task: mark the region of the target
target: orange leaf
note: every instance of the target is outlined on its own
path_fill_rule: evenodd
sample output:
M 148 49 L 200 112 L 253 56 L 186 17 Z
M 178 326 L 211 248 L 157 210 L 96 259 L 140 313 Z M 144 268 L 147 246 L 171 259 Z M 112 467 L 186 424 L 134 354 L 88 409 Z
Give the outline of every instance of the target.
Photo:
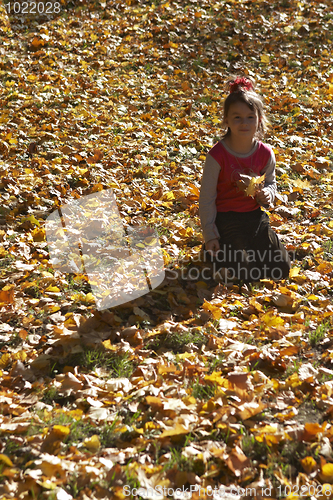
M 303 441 L 313 441 L 317 439 L 317 435 L 322 432 L 323 432 L 326 426 L 324 423 L 322 426 L 317 423 L 306 423 L 304 427 L 302 438 Z M 333 469 L 333 465 L 332 463 L 332 467 Z
M 7 287 L 3 287 L 5 288 L 0 291 L 0 303 L 13 303 L 14 299 L 14 289 L 7 289 Z
M 241 476 L 242 470 L 250 466 L 250 461 L 243 452 L 237 445 L 236 448 L 232 450 L 227 460 L 226 459 L 226 463 L 230 470 L 237 476 Z
M 280 356 L 282 357 L 287 356 L 291 356 L 297 354 L 299 351 L 299 346 L 290 346 L 286 348 L 281 350 L 280 352 Z
M 94 152 L 94 156 L 87 159 L 87 163 L 89 163 L 91 164 L 99 162 L 103 157 L 103 152 L 97 149 L 95 149 Z
M 46 44 L 45 40 L 42 39 L 35 36 L 31 43 L 31 47 L 32 49 L 37 50 L 42 47 Z
M 329 262 L 323 262 L 317 266 L 316 270 L 322 274 L 327 274 L 331 272 L 332 272 L 333 268 L 331 263 Z
M 147 404 L 155 409 L 159 409 L 159 410 L 163 408 L 163 404 L 160 398 L 160 397 L 151 396 L 147 396 L 146 398 L 146 402 Z

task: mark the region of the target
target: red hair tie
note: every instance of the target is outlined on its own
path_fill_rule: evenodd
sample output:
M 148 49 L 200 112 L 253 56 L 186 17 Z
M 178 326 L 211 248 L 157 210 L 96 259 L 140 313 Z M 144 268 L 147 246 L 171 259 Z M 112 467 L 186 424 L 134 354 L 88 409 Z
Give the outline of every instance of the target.
M 248 91 L 254 90 L 253 86 L 250 80 L 244 77 L 237 77 L 234 81 L 230 83 L 230 93 L 232 93 L 240 90 L 240 88 L 242 88 Z

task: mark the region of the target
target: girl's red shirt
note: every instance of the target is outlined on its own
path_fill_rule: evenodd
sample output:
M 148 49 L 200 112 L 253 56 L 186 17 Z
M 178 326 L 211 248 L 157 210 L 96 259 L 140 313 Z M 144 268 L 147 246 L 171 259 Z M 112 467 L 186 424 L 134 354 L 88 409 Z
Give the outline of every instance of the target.
M 253 176 L 254 175 L 258 176 L 265 167 L 272 154 L 271 148 L 259 141 L 256 150 L 250 155 L 246 157 L 233 156 L 220 142 L 216 143 L 209 153 L 218 163 L 221 168 L 217 185 L 216 208 L 217 212 L 225 212 L 229 211 L 246 212 L 256 210 L 259 206 L 255 199 L 246 195 L 238 187 L 237 182 L 241 179 L 240 174 Z

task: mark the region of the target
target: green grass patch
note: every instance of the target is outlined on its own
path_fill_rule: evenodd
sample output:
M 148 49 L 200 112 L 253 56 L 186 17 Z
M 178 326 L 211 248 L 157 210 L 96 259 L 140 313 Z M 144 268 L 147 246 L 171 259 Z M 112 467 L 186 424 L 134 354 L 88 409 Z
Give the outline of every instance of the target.
M 165 464 L 163 468 L 164 471 L 169 471 L 169 474 L 171 474 L 175 471 L 188 472 L 193 472 L 200 476 L 205 473 L 205 465 L 202 459 L 189 458 L 183 455 L 181 450 L 175 447 L 170 449 L 170 458 Z M 184 445 L 184 449 L 189 443 L 189 439 L 187 439 Z
M 172 351 L 176 353 L 184 352 L 185 349 L 190 343 L 199 348 L 208 343 L 208 339 L 203 333 L 187 331 L 182 333 L 178 332 L 170 332 L 156 336 L 153 340 L 151 340 L 146 344 L 145 349 L 151 349 L 157 351 L 163 348 Z
M 327 321 L 326 323 L 322 323 L 322 324 L 317 326 L 316 330 L 311 331 L 309 334 L 309 342 L 312 347 L 314 347 L 318 345 L 324 338 L 326 333 L 330 327 L 330 325 Z
M 82 352 L 74 355 L 68 356 L 53 366 L 52 370 L 53 374 L 61 373 L 64 367 L 67 366 L 80 367 L 82 371 L 87 372 L 93 371 L 97 368 L 102 368 L 109 372 L 109 377 L 120 378 L 124 377 L 129 379 L 136 367 L 136 364 L 128 353 L 121 354 L 112 352 L 107 350 L 86 348 Z
M 210 385 L 204 385 L 202 381 L 201 382 L 198 378 L 188 386 L 192 389 L 192 391 L 191 395 L 195 398 L 201 400 L 208 400 L 214 396 L 216 389 L 216 384 Z
M 31 425 L 27 433 L 28 436 L 33 436 L 42 433 L 46 425 L 50 430 L 54 425 L 59 425 L 68 427 L 70 431 L 68 435 L 63 442 L 67 448 L 73 445 L 77 445 L 93 435 L 97 435 L 100 439 L 101 445 L 104 448 L 115 446 L 121 437 L 122 441 L 126 436 L 126 432 L 122 433 L 116 428 L 121 422 L 121 418 L 118 417 L 118 414 L 112 422 L 105 422 L 101 425 L 94 422 L 84 417 L 80 418 L 75 417 L 68 413 L 63 411 L 59 411 L 53 412 L 51 416 L 48 412 L 40 411 L 36 412 L 41 422 L 31 421 Z

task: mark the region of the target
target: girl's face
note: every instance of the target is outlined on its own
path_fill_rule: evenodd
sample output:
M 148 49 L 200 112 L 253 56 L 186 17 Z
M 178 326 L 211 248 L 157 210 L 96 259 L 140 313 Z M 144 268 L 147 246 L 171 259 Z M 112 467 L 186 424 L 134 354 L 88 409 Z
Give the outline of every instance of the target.
M 254 111 L 246 104 L 242 102 L 237 102 L 232 104 L 231 104 L 227 115 L 225 118 L 225 124 L 230 128 L 233 138 L 237 138 L 241 140 L 252 139 L 258 130 L 259 122 L 258 112 Z

